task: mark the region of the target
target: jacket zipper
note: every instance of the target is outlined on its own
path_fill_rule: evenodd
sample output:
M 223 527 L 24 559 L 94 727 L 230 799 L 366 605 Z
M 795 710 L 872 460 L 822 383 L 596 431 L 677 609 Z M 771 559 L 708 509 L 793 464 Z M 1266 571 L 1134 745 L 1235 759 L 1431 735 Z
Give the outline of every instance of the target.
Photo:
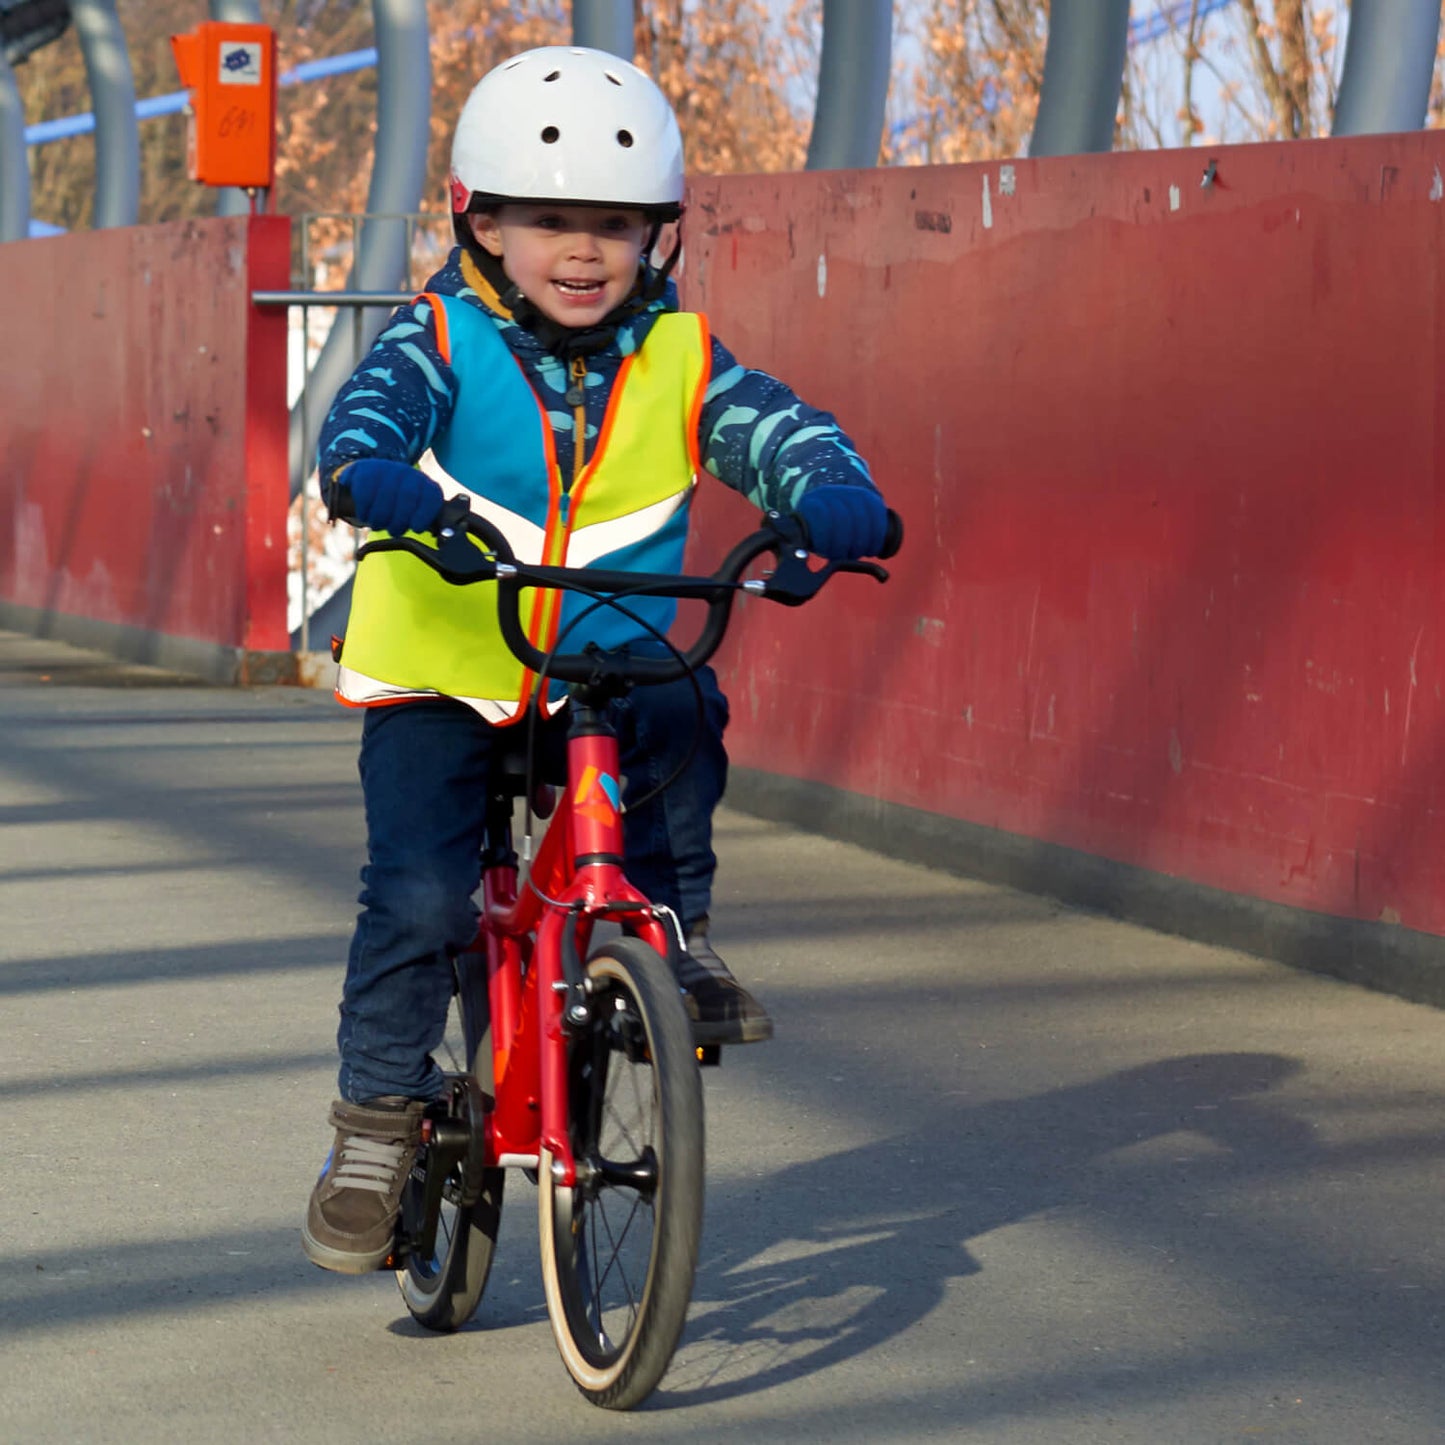
M 564 507 L 570 510 L 571 493 L 582 474 L 586 463 L 585 448 L 586 420 L 585 411 L 585 385 L 588 372 L 587 362 L 583 356 L 574 356 L 569 363 L 571 382 L 565 400 L 574 408 L 574 464 L 571 482 L 564 491 Z
M 574 409 L 574 463 L 570 480 L 565 478 L 558 502 L 559 529 L 544 559 L 548 564 L 561 565 L 565 559 L 570 530 L 570 515 L 573 490 L 580 479 L 586 464 L 585 441 L 585 385 L 588 369 L 586 359 L 577 355 L 569 361 L 570 384 L 565 395 L 565 402 Z M 552 630 L 554 610 L 560 608 L 560 596 L 551 593 L 533 624 L 537 634 L 532 639 L 535 645 Z M 530 693 L 531 677 L 529 673 L 527 688 Z

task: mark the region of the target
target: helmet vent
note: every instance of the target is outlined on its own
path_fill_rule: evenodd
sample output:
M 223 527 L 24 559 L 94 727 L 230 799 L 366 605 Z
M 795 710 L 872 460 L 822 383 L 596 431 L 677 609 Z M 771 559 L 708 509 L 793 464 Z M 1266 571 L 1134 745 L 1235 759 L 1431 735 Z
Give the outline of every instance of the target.
M 554 82 L 560 78 L 560 70 L 554 70 L 542 78 L 545 83 Z
M 544 144 L 554 144 L 560 139 L 560 132 L 558 128 L 554 126 L 548 126 L 542 130 L 540 138 Z
M 624 148 L 629 148 L 633 145 L 634 141 L 632 134 L 628 130 L 624 129 L 617 132 L 617 140 L 620 146 Z
M 604 72 L 606 80 L 619 87 L 624 83 L 613 73 L 609 71 Z

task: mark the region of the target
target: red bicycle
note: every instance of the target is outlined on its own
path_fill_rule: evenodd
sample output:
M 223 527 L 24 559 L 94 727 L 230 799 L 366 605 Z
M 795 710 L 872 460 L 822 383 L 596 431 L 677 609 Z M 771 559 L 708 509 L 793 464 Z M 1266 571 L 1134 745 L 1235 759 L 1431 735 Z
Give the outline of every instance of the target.
M 674 918 L 645 899 L 624 876 L 617 738 L 607 720 L 607 705 L 632 686 L 671 681 L 702 665 L 717 650 L 739 591 L 796 606 L 809 599 L 837 572 L 860 572 L 886 581 L 887 571 L 872 563 L 830 563 L 813 570 L 793 524 L 780 517 L 736 546 L 713 577 L 660 576 L 520 564 L 502 536 L 457 497 L 446 505 L 434 549 L 409 536 L 378 540 L 372 549 L 409 551 L 457 585 L 495 580 L 503 635 L 519 660 L 539 677 L 570 685 L 565 784 L 535 859 L 523 879 L 513 844 L 513 804 L 533 791 L 520 758 L 488 801 L 482 911 L 473 949 L 456 959 L 449 1088 L 423 1119 L 423 1143 L 405 1189 L 393 1265 L 409 1312 L 428 1329 L 456 1330 L 472 1316 L 484 1292 L 496 1245 L 506 1169 L 522 1169 L 539 1185 L 541 1258 L 548 1311 L 563 1363 L 585 1396 L 605 1408 L 628 1409 L 645 1399 L 664 1375 L 682 1333 L 694 1277 L 703 1212 L 704 1134 L 700 1057 L 667 957 L 681 942 Z M 543 655 L 528 641 L 519 614 L 521 592 L 536 587 L 583 592 L 597 606 L 626 608 L 629 597 L 701 598 L 707 618 L 694 645 L 667 657 L 639 657 L 587 649 L 572 655 Z M 771 573 L 744 581 L 749 565 L 765 553 L 776 559 Z M 594 932 L 605 922 L 621 934 L 593 948 Z M 890 555 L 902 534 L 894 517 Z

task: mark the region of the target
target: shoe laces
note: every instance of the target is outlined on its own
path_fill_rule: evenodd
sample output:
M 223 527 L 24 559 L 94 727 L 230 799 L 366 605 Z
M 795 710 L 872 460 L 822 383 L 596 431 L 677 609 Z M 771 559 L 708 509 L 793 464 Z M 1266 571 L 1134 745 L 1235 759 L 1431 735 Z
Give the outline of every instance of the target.
M 342 1139 L 340 1157 L 332 1176 L 334 1183 L 340 1187 L 386 1193 L 394 1187 L 396 1176 L 405 1165 L 412 1149 L 410 1143 L 381 1140 L 361 1135 L 349 1135 Z

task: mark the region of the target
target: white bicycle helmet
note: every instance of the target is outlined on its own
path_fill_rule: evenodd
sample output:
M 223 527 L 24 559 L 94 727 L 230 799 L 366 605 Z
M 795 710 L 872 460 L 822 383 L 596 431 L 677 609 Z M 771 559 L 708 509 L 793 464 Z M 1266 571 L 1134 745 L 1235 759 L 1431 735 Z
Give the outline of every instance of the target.
M 603 51 L 576 47 L 543 47 L 524 52 L 495 67 L 476 85 L 464 105 L 454 135 L 451 166 L 451 206 L 458 217 L 482 203 L 502 201 L 544 201 L 643 208 L 656 221 L 680 216 L 684 184 L 683 143 L 672 108 L 654 81 L 635 65 Z

